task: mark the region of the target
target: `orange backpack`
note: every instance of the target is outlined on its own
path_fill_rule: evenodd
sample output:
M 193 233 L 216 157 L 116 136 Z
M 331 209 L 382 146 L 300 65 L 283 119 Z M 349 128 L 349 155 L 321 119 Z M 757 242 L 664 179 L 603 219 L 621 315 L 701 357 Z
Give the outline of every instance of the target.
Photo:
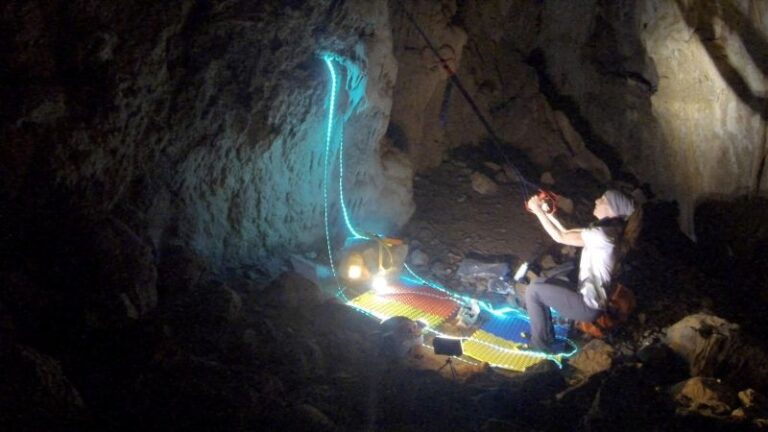
M 636 300 L 634 295 L 630 289 L 617 282 L 608 300 L 607 310 L 602 313 L 594 322 L 576 322 L 576 327 L 583 332 L 589 335 L 600 339 L 604 338 L 618 327 L 618 325 L 626 321 L 636 306 Z

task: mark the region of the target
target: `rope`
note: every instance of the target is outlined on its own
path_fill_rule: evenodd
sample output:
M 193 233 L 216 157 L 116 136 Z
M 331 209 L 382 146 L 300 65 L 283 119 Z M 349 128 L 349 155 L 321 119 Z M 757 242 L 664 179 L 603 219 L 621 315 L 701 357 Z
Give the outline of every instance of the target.
M 429 37 L 418 24 L 414 17 L 408 10 L 402 0 L 395 0 L 400 7 L 405 15 L 423 39 L 430 50 L 438 60 L 452 82 L 463 96 L 485 129 L 494 145 L 518 178 L 523 190 L 523 201 L 525 202 L 530 194 L 529 185 L 535 189 L 543 189 L 540 185 L 527 179 L 517 167 L 516 165 L 512 163 L 501 147 L 500 140 L 489 122 L 485 117 L 474 100 L 466 89 L 458 76 L 445 59 L 444 60 Z

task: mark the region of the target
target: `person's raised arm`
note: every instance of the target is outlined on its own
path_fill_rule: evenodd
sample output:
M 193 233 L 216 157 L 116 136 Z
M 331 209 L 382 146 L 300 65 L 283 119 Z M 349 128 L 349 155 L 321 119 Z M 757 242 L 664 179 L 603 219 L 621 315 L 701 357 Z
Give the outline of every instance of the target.
M 554 215 L 554 213 L 552 213 L 544 212 L 545 215 L 561 232 L 568 231 L 560 222 Z
M 559 221 L 553 215 L 549 215 L 542 209 L 541 200 L 536 196 L 532 196 L 528 202 L 528 207 L 537 218 L 545 230 L 553 240 L 559 243 L 572 246 L 583 247 L 584 243 L 580 229 L 565 229 Z

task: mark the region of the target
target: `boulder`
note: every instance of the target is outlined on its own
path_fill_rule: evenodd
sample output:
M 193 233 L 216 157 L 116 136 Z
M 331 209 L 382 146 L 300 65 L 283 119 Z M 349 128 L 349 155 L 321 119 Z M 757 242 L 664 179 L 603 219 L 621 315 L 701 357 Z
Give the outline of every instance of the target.
M 736 345 L 738 334 L 738 325 L 730 323 L 721 318 L 706 314 L 695 314 L 686 317 L 665 330 L 664 343 L 680 356 L 687 361 L 691 376 L 713 376 L 721 365 L 727 360 Z
M 568 364 L 572 367 L 577 370 L 580 375 L 584 377 L 589 377 L 600 372 L 607 370 L 612 366 L 613 359 L 616 353 L 614 347 L 599 339 L 593 339 L 588 343 L 573 357 L 569 360 Z

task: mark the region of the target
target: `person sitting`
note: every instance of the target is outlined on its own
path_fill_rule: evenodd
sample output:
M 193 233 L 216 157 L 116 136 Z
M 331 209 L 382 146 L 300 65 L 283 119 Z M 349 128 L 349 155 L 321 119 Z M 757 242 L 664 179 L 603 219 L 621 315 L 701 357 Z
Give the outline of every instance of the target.
M 617 264 L 617 258 L 623 250 L 622 240 L 626 233 L 628 220 L 635 212 L 634 200 L 617 190 L 609 190 L 596 200 L 593 214 L 598 220 L 586 228 L 566 229 L 553 214 L 544 210 L 542 198 L 535 196 L 531 197 L 526 204 L 552 239 L 559 243 L 583 248 L 578 269 L 578 280 L 574 282 L 558 277 L 543 278 L 532 282 L 527 288 L 525 295 L 525 303 L 530 318 L 531 332 L 530 345 L 535 349 L 553 353 L 554 331 L 550 307 L 557 311 L 563 318 L 576 321 L 593 322 L 606 310 L 611 287 L 612 274 Z M 633 218 L 633 228 L 639 223 Z

